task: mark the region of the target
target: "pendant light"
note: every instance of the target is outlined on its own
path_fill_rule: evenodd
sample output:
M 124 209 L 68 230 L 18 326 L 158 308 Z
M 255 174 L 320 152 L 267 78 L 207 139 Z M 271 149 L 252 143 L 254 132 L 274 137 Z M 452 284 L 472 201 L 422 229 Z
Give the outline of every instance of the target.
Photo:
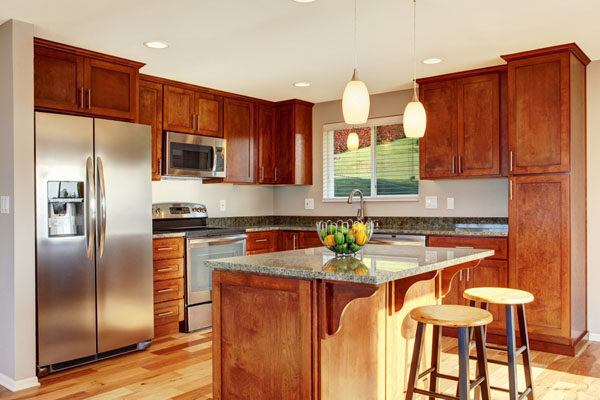
M 359 146 L 359 139 L 358 135 L 354 129 L 349 133 L 347 140 L 347 149 L 350 151 L 354 151 L 358 150 Z
M 426 113 L 423 104 L 418 99 L 416 79 L 416 67 L 417 63 L 416 50 L 416 0 L 413 0 L 413 59 L 414 63 L 413 68 L 413 98 L 407 105 L 404 111 L 403 118 L 403 124 L 406 137 L 413 138 L 420 138 L 424 136 L 426 128 Z
M 352 125 L 366 123 L 369 114 L 370 102 L 368 90 L 364 82 L 360 81 L 357 74 L 357 29 L 356 18 L 357 20 L 356 4 L 357 0 L 354 0 L 354 54 L 355 58 L 353 75 L 351 80 L 346 86 L 343 95 L 342 102 L 343 114 L 345 123 Z

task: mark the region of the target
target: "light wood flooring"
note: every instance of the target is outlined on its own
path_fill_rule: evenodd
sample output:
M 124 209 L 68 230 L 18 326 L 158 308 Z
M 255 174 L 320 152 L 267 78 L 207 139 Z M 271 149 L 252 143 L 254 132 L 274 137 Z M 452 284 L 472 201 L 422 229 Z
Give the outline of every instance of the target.
M 126 355 L 55 374 L 42 378 L 40 387 L 12 393 L 0 387 L 0 399 L 90 399 L 211 399 L 211 331 L 188 334 L 178 334 L 155 340 L 151 348 L 147 351 Z M 537 352 L 533 352 L 534 382 L 537 400 L 600 400 L 600 342 L 590 342 L 576 358 Z M 455 339 L 444 338 L 442 359 L 444 373 L 457 374 L 457 343 Z M 505 367 L 489 364 L 492 383 L 498 386 L 507 381 Z M 455 391 L 455 384 L 449 382 L 442 385 L 443 390 L 450 395 Z M 507 393 L 492 392 L 493 399 L 507 399 Z M 490 357 L 498 356 L 490 351 Z M 522 384 L 522 369 L 519 377 Z

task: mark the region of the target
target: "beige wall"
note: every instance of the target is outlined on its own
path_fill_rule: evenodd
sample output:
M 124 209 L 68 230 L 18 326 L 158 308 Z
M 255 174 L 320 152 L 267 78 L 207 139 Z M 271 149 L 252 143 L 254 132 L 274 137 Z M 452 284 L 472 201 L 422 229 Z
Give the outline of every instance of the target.
M 507 217 L 508 213 L 507 189 L 508 185 L 507 178 L 443 181 L 421 181 L 419 201 L 403 202 L 369 202 L 367 206 L 367 215 L 378 216 L 424 216 L 489 217 Z M 313 186 L 275 188 L 274 193 L 274 211 L 276 215 L 355 215 L 357 206 L 344 203 L 326 203 L 322 201 L 323 181 L 322 138 L 323 124 L 343 121 L 341 100 L 316 104 L 313 111 Z M 406 90 L 375 95 L 371 96 L 370 118 L 374 118 L 401 114 L 412 95 L 412 91 Z M 438 196 L 438 209 L 425 209 L 425 196 Z M 304 210 L 304 198 L 313 198 L 315 202 L 315 210 Z M 454 197 L 455 207 L 452 211 L 446 209 L 446 197 Z
M 588 193 L 587 206 L 588 214 L 588 261 L 587 266 L 588 274 L 587 278 L 588 286 L 588 328 L 594 340 L 600 340 L 600 315 L 598 311 L 600 307 L 600 245 L 600 207 L 600 181 L 596 174 L 600 174 L 600 130 L 600 60 L 596 60 L 589 65 L 587 69 L 587 142 Z
M 10 214 L 0 214 L 0 384 L 14 390 L 37 385 L 35 374 L 36 351 L 35 338 L 35 232 L 34 209 L 34 145 L 33 110 L 33 25 L 13 20 L 9 20 L 0 26 L 0 104 L 0 195 L 10 197 Z

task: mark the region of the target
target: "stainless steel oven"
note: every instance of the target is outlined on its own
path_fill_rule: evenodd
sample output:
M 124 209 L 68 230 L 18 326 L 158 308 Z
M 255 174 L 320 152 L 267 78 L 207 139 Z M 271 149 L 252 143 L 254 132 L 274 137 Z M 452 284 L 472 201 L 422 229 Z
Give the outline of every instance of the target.
M 164 143 L 164 163 L 162 169 L 163 176 L 171 177 L 218 178 L 226 177 L 226 166 L 225 147 L 226 143 L 225 139 L 198 135 L 176 133 L 174 132 L 166 132 Z
M 212 325 L 212 269 L 204 267 L 204 261 L 212 259 L 241 256 L 245 255 L 247 235 L 243 234 L 233 234 L 224 236 L 192 237 L 187 238 L 186 253 L 187 264 L 186 269 L 186 331 L 189 332 L 208 327 Z

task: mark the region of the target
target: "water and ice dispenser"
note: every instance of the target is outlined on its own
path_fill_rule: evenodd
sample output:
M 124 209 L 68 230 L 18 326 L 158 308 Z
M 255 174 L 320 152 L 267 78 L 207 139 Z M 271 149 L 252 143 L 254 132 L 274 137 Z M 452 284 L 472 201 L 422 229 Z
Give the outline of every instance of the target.
M 75 181 L 50 181 L 47 183 L 48 195 L 48 237 L 67 236 L 79 236 L 84 235 L 85 231 L 84 188 L 84 183 Z

